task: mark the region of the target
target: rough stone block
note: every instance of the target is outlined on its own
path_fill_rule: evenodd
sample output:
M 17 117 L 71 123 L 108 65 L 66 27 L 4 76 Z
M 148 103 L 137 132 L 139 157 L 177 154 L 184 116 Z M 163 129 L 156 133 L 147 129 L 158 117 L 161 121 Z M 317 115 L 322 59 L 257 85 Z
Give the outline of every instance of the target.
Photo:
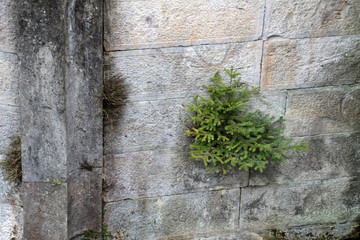
M 45 3 L 41 1 L 16 1 L 16 7 L 18 24 L 17 39 L 16 37 L 19 60 L 21 63 L 19 71 L 19 101 L 21 108 L 23 180 L 26 182 L 50 182 L 52 178 L 61 179 L 65 179 L 67 176 L 66 155 L 67 157 L 66 142 L 65 87 L 64 76 L 65 50 L 64 45 L 65 34 L 64 30 L 66 1 L 62 0 L 57 1 L 50 1 Z
M 59 185 L 53 185 L 50 183 L 23 183 L 23 193 L 24 215 L 24 239 L 29 240 L 46 240 L 50 239 L 57 240 L 62 240 L 67 239 L 67 184 L 63 183 Z
M 11 204 L 8 204 L 0 203 L 0 239 L 2 240 L 17 239 L 22 239 L 21 236 L 21 226 L 19 226 L 19 221 L 18 223 L 16 214 L 18 214 L 20 209 L 19 207 Z
M 273 165 L 268 165 L 267 167 L 262 173 L 258 172 L 251 172 L 250 177 L 250 185 L 265 185 L 270 183 L 285 184 L 297 182 L 297 184 L 319 179 L 332 179 L 344 177 L 360 176 L 360 132 L 353 133 L 348 133 L 329 135 L 322 135 L 318 136 L 297 138 L 296 141 L 304 140 L 309 142 L 309 151 L 304 151 L 296 153 L 288 153 L 287 164 L 282 164 L 278 163 Z
M 215 236 L 207 237 L 209 236 L 203 237 L 196 237 L 192 239 L 197 240 L 264 240 L 259 235 L 255 233 L 242 232 L 240 233 L 224 234 Z M 188 239 L 190 238 L 184 238 L 184 240 Z
M 260 110 L 263 114 L 267 114 L 276 117 L 276 119 L 282 116 L 284 116 L 285 112 L 287 93 L 284 91 L 261 91 L 258 93 L 254 93 L 253 97 L 251 98 L 250 99 L 248 109 L 252 111 L 256 110 Z
M 359 227 L 360 227 L 359 223 L 355 222 L 339 222 L 341 223 L 320 224 L 301 226 L 286 229 L 282 228 L 275 228 L 267 230 L 264 235 L 264 239 L 287 239 L 302 240 L 325 239 L 359 239 L 360 237 Z
M 331 87 L 288 91 L 287 106 L 285 117 L 286 120 L 285 125 L 286 126 L 285 133 L 291 136 L 306 136 L 311 135 L 358 131 L 360 126 L 360 84 L 351 86 Z
M 16 55 L 14 54 L 0 52 L 0 104 L 4 104 L 13 105 L 15 104 L 18 93 L 18 79 L 17 75 L 18 67 L 18 59 Z
M 150 151 L 144 151 L 127 153 L 116 155 L 107 155 L 105 162 L 105 182 L 106 186 L 105 201 L 111 202 L 125 199 L 171 195 L 199 191 L 229 188 L 235 188 L 248 185 L 248 172 L 240 171 L 236 170 L 225 175 L 213 173 L 206 174 L 205 168 L 202 162 L 189 159 L 189 154 L 187 148 L 171 148 L 169 149 L 161 149 Z
M 267 1 L 265 21 L 265 28 L 264 32 L 266 37 L 275 36 L 280 36 L 292 38 L 317 37 L 340 35 L 355 35 L 360 33 L 360 2 L 357 0 L 328 0 L 324 1 L 320 0 L 289 0 L 285 1 L 281 0 L 270 0 L 272 1 Z
M 194 233 L 219 232 L 234 231 L 238 226 L 240 189 L 233 189 L 231 190 L 226 190 L 202 192 L 180 195 L 168 196 L 135 200 L 125 200 L 106 204 L 105 224 L 108 224 L 108 229 L 115 234 L 117 231 L 126 232 L 131 239 L 148 239 L 169 238 Z
M 339 178 L 341 179 L 323 180 L 314 181 L 306 183 L 287 185 L 277 185 L 261 187 L 253 187 L 243 188 L 241 193 L 240 224 L 241 229 L 256 232 L 262 232 L 267 229 L 279 228 L 284 229 L 307 225 L 348 222 L 355 221 L 360 215 L 360 186 L 359 178 Z M 332 230 L 334 233 L 337 229 Z
M 103 167 L 102 156 L 102 149 L 103 145 L 102 138 L 102 104 L 98 97 L 102 94 L 103 74 L 103 70 L 102 13 L 102 5 L 103 1 L 93 0 L 70 2 L 67 7 L 67 18 L 72 20 L 65 23 L 70 35 L 67 39 L 67 43 L 65 47 L 65 51 L 67 63 L 65 69 L 66 109 L 67 159 L 68 157 L 67 167 L 69 173 L 79 168 L 84 161 L 94 166 Z
M 191 139 L 183 134 L 191 124 L 187 121 L 190 117 L 186 105 L 193 103 L 193 98 L 177 98 L 173 99 L 164 99 L 156 101 L 152 101 L 130 102 L 125 105 L 122 113 L 118 120 L 118 122 L 112 130 L 110 126 L 106 127 L 105 148 L 105 154 L 117 154 L 127 152 L 141 151 L 159 148 L 169 148 L 182 146 L 190 144 Z M 249 105 L 249 108 L 254 109 L 256 108 L 264 111 L 264 113 L 273 115 L 277 117 L 283 116 L 285 104 L 285 92 L 276 94 L 272 93 L 261 93 L 255 96 Z
M 6 154 L 6 153 L 13 138 L 14 137 L 19 135 L 20 117 L 19 107 L 15 106 L 7 105 L 0 104 L 0 110 L 1 114 L 0 121 L 0 154 Z
M 270 40 L 265 42 L 264 47 L 264 58 L 263 63 L 261 89 L 264 90 L 289 89 L 349 84 L 359 82 L 360 70 L 359 66 L 360 60 L 360 35 L 356 36 L 350 36 L 292 40 Z
M 209 79 L 219 70 L 225 81 L 228 78 L 222 69 L 233 67 L 237 69 L 242 75 L 242 80 L 248 84 L 255 86 L 259 86 L 261 56 L 262 52 L 262 45 L 260 41 L 245 43 L 210 45 L 187 47 L 182 47 L 151 50 L 140 50 L 115 52 L 106 54 L 105 63 L 109 64 L 105 73 L 108 76 L 122 73 L 126 78 L 125 83 L 128 83 L 128 98 L 135 101 L 191 96 L 195 95 L 204 91 L 202 85 L 211 83 Z
M 88 230 L 92 230 L 101 232 L 102 204 L 102 169 L 98 168 L 91 168 L 74 171 L 68 179 L 68 237 L 71 238 Z
M 0 30 L 1 28 L 0 35 L 0 51 L 9 52 L 15 52 L 15 43 L 16 21 L 16 17 L 14 13 L 14 6 L 15 1 L 11 0 L 1 0 L 0 3 Z
M 116 0 L 107 0 L 105 7 L 105 39 L 104 43 L 106 51 L 129 49 L 135 49 L 151 47 L 163 47 L 199 44 L 244 41 L 258 39 L 262 33 L 262 28 L 264 5 L 264 1 L 259 1 L 243 0 L 239 1 L 229 0 L 224 1 L 190 0 L 173 1 L 169 0 L 162 1 L 152 0 L 132 1 L 124 0 L 120 1 Z
M 156 101 L 130 102 L 125 105 L 122 114 L 119 118 L 119 122 L 115 126 L 114 130 L 107 130 L 113 132 L 108 132 L 105 138 L 105 154 L 115 154 L 127 152 L 150 150 L 151 149 L 177 147 L 187 145 L 191 139 L 185 135 L 187 121 L 185 104 L 192 102 L 192 99 L 168 99 Z

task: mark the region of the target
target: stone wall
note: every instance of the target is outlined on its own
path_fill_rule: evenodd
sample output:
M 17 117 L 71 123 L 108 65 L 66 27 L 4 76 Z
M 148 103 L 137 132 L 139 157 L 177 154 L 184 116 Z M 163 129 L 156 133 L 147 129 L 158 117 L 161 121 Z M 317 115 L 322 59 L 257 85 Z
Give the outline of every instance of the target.
M 240 1 L 196 0 L 145 0 L 141 1 L 107 0 L 105 4 L 104 39 L 106 69 L 105 78 L 122 72 L 129 90 L 128 103 L 115 129 L 106 128 L 104 177 L 108 187 L 104 193 L 106 213 L 104 220 L 111 232 L 126 232 L 130 239 L 259 239 L 263 237 L 269 239 L 312 239 L 326 236 L 340 238 L 359 232 L 360 208 L 359 170 L 360 158 L 360 2 L 355 0 L 287 0 Z M 296 141 L 305 140 L 311 142 L 309 151 L 296 154 L 288 154 L 288 165 L 271 165 L 262 173 L 252 171 L 248 173 L 235 171 L 225 176 L 213 174 L 206 175 L 202 163 L 189 160 L 188 153 L 189 140 L 185 135 L 187 114 L 185 105 L 192 102 L 192 96 L 205 93 L 203 86 L 216 71 L 233 66 L 241 72 L 243 81 L 253 86 L 260 86 L 261 91 L 251 102 L 252 106 L 278 117 L 282 116 L 286 118 L 285 133 Z
M 20 121 L 20 116 L 18 96 L 18 77 L 19 59 L 16 50 L 15 37 L 16 33 L 14 14 L 13 15 L 14 3 L 12 0 L 1 0 L 0 3 L 0 161 L 4 160 L 10 146 L 11 141 L 16 137 L 20 135 L 19 125 Z M 0 170 L 0 240 L 19 239 L 22 235 L 22 204 L 20 198 L 19 190 L 13 182 L 7 181 L 3 178 L 7 175 Z
M 0 0 L 0 160 L 4 158 L 13 137 L 21 135 L 24 176 L 22 185 L 19 189 L 3 179 L 4 173 L 0 173 L 0 240 L 19 239 L 33 240 L 66 239 L 80 240 L 85 230 L 101 231 L 102 223 L 115 235 L 127 235 L 126 239 L 209 239 L 327 239 L 360 238 L 360 0 L 107 0 L 103 1 L 59 0 Z M 262 89 L 251 101 L 251 106 L 278 117 L 285 117 L 285 134 L 299 141 L 310 141 L 309 151 L 288 155 L 288 165 L 270 165 L 263 173 L 234 171 L 225 176 L 205 173 L 203 164 L 189 159 L 188 146 L 192 141 L 185 136 L 188 115 L 186 105 L 192 102 L 192 95 L 207 94 L 203 86 L 215 72 L 232 66 L 240 71 L 244 82 Z M 103 162 L 101 106 L 98 97 L 101 91 L 103 47 L 104 51 L 104 80 L 113 75 L 124 74 L 128 90 L 128 101 L 114 126 L 104 125 L 104 158 Z

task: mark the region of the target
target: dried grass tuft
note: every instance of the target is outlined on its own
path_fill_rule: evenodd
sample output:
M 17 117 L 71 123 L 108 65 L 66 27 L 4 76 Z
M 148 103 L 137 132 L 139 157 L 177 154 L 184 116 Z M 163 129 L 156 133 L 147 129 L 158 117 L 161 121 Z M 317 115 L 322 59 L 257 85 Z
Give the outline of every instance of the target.
M 22 176 L 21 155 L 21 141 L 20 137 L 15 137 L 13 141 L 11 143 L 9 147 L 8 151 L 4 160 L 0 162 L 0 168 L 4 171 L 4 175 L 5 179 L 15 183 L 16 184 L 20 184 L 22 180 Z
M 123 111 L 123 107 L 127 101 L 127 97 L 128 93 L 126 84 L 124 84 L 125 78 L 120 74 L 105 79 L 103 87 L 103 91 L 99 99 L 103 102 L 103 111 L 104 123 L 111 126 L 112 130 L 120 117 Z

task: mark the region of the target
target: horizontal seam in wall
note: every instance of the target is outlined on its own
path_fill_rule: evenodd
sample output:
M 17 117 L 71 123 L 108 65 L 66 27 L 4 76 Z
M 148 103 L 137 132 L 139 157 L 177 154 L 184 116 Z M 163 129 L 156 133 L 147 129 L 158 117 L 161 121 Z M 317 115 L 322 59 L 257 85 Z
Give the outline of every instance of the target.
M 0 50 L 0 53 L 10 54 L 15 55 L 18 57 L 19 57 L 17 52 L 13 52 L 3 51 Z
M 245 41 L 227 41 L 219 43 L 205 43 L 193 45 L 177 45 L 162 47 L 148 47 L 129 49 L 117 50 L 103 51 L 106 53 L 123 52 L 132 51 L 151 50 L 169 49 L 174 48 L 187 48 L 205 46 L 214 46 L 218 45 L 235 44 L 240 44 L 245 43 L 243 44 L 255 42 L 262 41 L 262 39 L 258 38 L 257 39 Z
M 185 144 L 181 146 L 168 147 L 162 148 L 152 148 L 140 150 L 136 151 L 137 150 L 132 151 L 132 150 L 124 152 L 116 153 L 105 153 L 104 156 L 111 155 L 119 155 L 133 153 L 144 152 L 160 150 L 161 151 L 168 150 L 172 150 L 176 149 L 183 150 L 189 149 L 188 145 Z
M 287 91 L 292 92 L 292 91 L 305 90 L 314 89 L 314 90 L 318 89 L 320 90 L 326 88 L 334 88 L 338 87 L 339 88 L 348 86 L 351 87 L 356 86 L 360 86 L 360 83 L 355 83 L 336 85 L 328 85 L 311 87 L 297 88 L 280 89 L 268 90 L 260 90 L 260 92 L 265 92 L 263 93 L 272 92 L 279 92 L 283 91 L 283 92 Z M 198 93 L 194 93 L 194 95 L 184 96 L 173 97 L 165 98 L 167 97 L 161 98 L 156 98 L 145 100 L 137 99 L 139 100 L 129 98 L 128 102 L 131 103 L 151 102 L 156 102 L 158 101 L 171 100 L 190 99 L 194 97 L 194 96 L 201 95 L 201 92 L 196 92 Z M 203 93 L 208 93 L 205 89 Z M 13 106 L 16 107 L 16 105 Z
M 147 200 L 158 199 L 164 197 L 180 196 L 192 194 L 197 193 L 212 192 L 216 192 L 225 190 L 227 191 L 236 190 L 240 190 L 241 188 L 242 187 L 238 187 L 232 188 L 233 187 L 228 187 L 228 188 L 210 189 L 194 191 L 185 192 L 181 193 L 168 194 L 164 195 L 157 195 L 146 197 L 131 198 L 127 198 L 111 201 L 107 201 L 104 203 L 108 204 L 120 202 L 124 201 L 139 200 Z
M 147 50 L 157 50 L 161 49 L 178 48 L 196 47 L 199 46 L 207 46 L 220 45 L 233 44 L 250 43 L 260 41 L 271 41 L 271 39 L 275 35 L 271 36 L 267 37 L 260 37 L 252 40 L 240 41 L 228 41 L 212 43 L 202 43 L 190 45 L 180 45 L 182 44 L 177 45 L 162 47 L 147 47 L 130 49 L 116 50 L 112 50 L 106 51 L 105 49 L 104 53 L 124 52 L 128 51 Z M 276 35 L 277 39 L 286 40 L 295 40 L 316 39 L 321 39 L 321 38 L 325 39 L 330 38 L 347 37 L 356 36 L 360 36 L 360 34 L 350 34 L 346 35 L 336 35 L 330 36 L 308 37 L 293 37 L 295 38 L 289 37 L 284 37 L 280 35 Z
M 332 178 L 316 179 L 312 179 L 305 181 L 298 181 L 282 183 L 271 182 L 265 185 L 250 185 L 247 187 L 241 187 L 244 188 L 259 188 L 272 187 L 291 186 L 296 186 L 299 184 L 308 184 L 312 182 L 320 182 L 322 183 L 328 181 L 334 180 L 334 181 L 338 180 L 353 179 L 360 179 L 360 176 L 356 175 L 352 176 L 336 178 Z
M 268 92 L 285 91 L 290 91 L 288 92 L 300 90 L 315 89 L 313 90 L 319 89 L 339 87 L 350 86 L 350 87 L 359 85 L 360 87 L 360 82 L 355 82 L 353 83 L 346 84 L 332 85 L 326 85 L 320 86 L 308 87 L 290 88 L 283 89 L 265 90 L 260 90 L 260 92 Z
M 307 138 L 311 137 L 326 136 L 343 135 L 353 134 L 360 133 L 360 131 L 344 131 L 340 132 L 327 133 L 319 134 L 310 135 L 296 136 L 289 136 L 292 138 Z

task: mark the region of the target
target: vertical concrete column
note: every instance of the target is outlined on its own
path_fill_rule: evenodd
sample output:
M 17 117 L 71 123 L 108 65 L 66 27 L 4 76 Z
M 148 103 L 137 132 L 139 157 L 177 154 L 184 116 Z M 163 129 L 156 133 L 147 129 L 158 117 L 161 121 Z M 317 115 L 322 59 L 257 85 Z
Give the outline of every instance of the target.
M 21 63 L 20 72 L 20 87 L 22 138 L 24 224 L 24 239 L 62 239 L 70 239 L 87 230 L 101 230 L 102 128 L 101 103 L 97 100 L 102 88 L 102 1 L 58 0 L 54 1 L 44 0 L 33 1 L 27 0 L 17 0 L 16 11 L 18 19 L 17 48 Z

